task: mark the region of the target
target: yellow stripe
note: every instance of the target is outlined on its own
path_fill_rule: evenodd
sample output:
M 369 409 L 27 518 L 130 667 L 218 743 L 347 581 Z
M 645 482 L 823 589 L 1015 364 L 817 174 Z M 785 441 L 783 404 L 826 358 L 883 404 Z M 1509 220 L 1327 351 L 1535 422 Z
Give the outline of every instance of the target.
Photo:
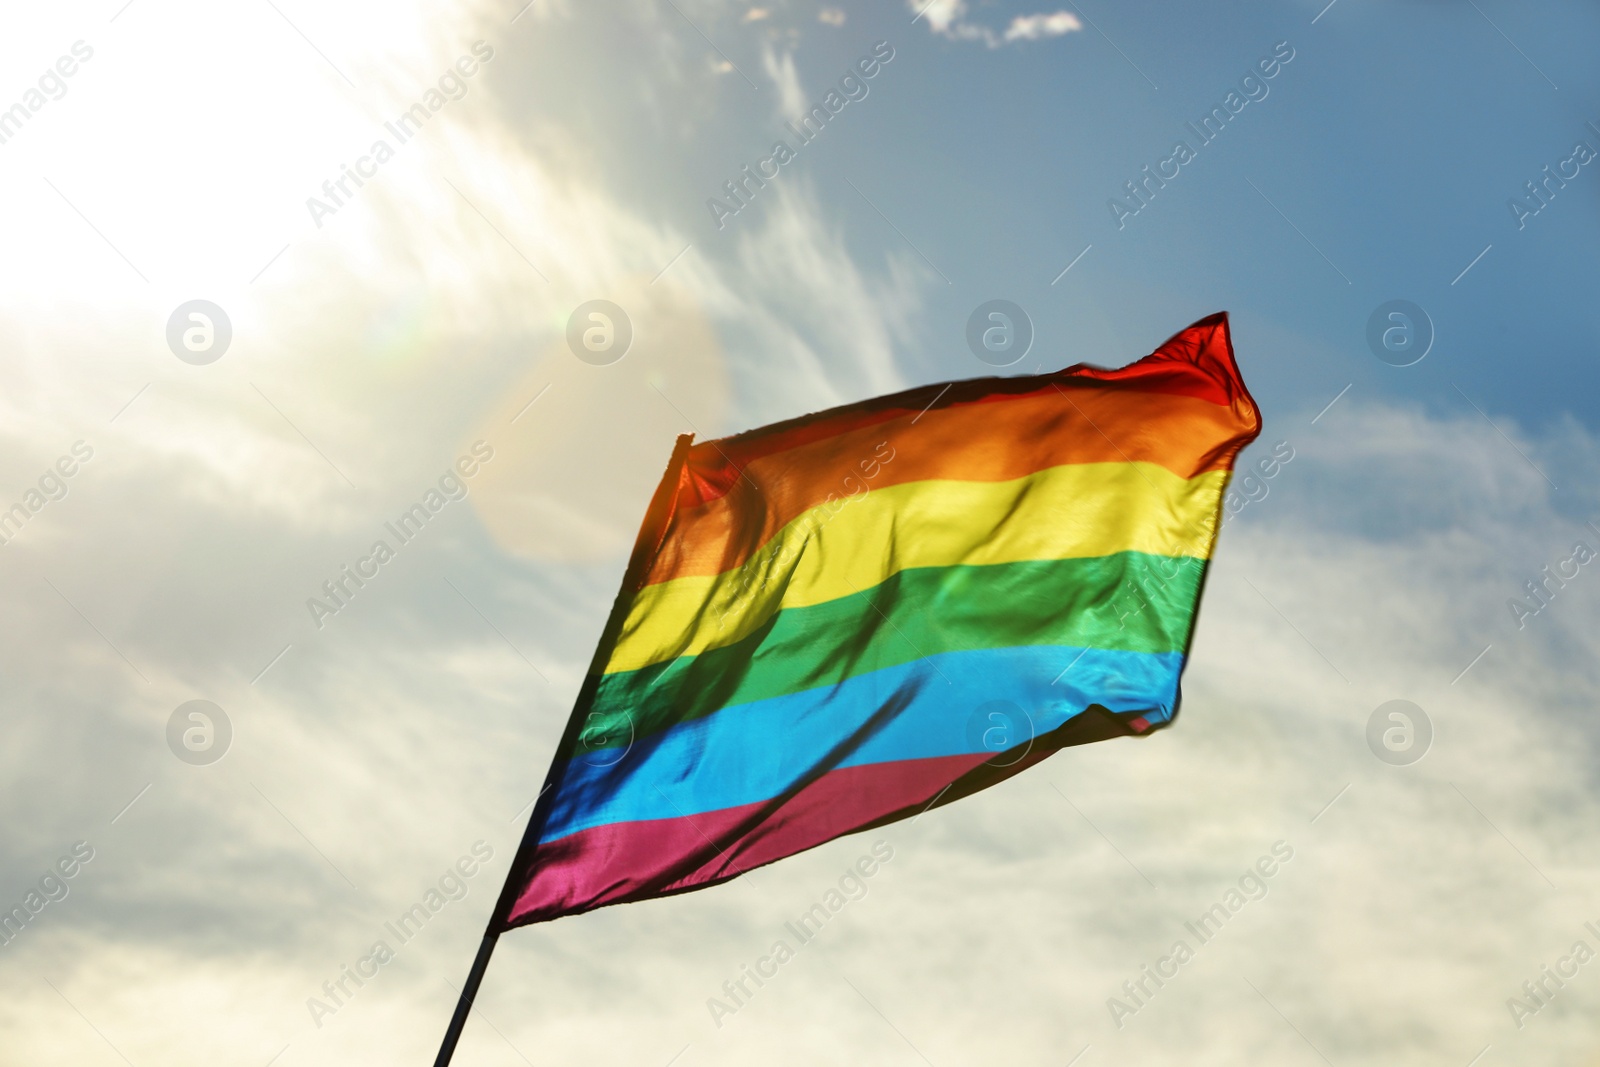
M 820 506 L 801 514 L 743 565 L 718 575 L 686 577 L 644 587 L 633 603 L 605 672 L 626 671 L 735 643 L 781 609 L 811 605 L 863 592 L 905 569 L 1103 556 L 1129 550 L 1165 556 L 1209 557 L 1220 499 L 1229 474 L 1215 470 L 1187 480 L 1154 463 L 1065 464 L 1002 483 L 929 480 L 884 487 L 828 507 Z

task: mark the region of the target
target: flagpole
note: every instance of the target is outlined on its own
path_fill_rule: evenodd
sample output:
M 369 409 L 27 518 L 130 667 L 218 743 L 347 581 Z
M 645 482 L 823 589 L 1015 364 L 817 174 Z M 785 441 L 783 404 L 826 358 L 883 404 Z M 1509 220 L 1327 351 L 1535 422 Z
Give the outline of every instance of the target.
M 457 1044 L 485 973 L 499 934 L 492 929 L 486 932 L 462 990 L 455 1011 L 448 1027 L 435 1062 L 435 1067 L 449 1067 Z
M 600 677 L 621 630 L 631 598 L 658 546 L 673 510 L 680 475 L 694 434 L 679 434 L 662 478 L 648 508 L 620 588 L 556 753 L 573 753 L 586 722 L 583 711 L 590 706 Z M 554 758 L 513 860 L 433 1066 L 448 1067 L 486 971 L 496 943 L 518 894 L 531 873 L 532 858 L 549 811 L 547 795 L 563 778 L 563 759 Z

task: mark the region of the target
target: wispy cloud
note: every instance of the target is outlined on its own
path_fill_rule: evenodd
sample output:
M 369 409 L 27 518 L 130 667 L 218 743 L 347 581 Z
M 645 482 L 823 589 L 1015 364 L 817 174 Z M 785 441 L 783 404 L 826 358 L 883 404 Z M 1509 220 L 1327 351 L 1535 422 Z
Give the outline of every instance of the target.
M 1042 13 L 1015 17 L 1007 28 L 1003 36 L 1005 41 L 1022 40 L 1036 40 L 1063 35 L 1082 29 L 1081 23 L 1076 16 L 1064 9 L 1048 14 Z
M 926 21 L 932 32 L 956 41 L 980 42 L 993 49 L 1014 41 L 1031 41 L 1061 36 L 1082 29 L 1082 24 L 1074 14 L 1066 10 L 1015 16 L 1004 30 L 999 32 L 988 26 L 968 20 L 968 4 L 963 0 L 907 0 L 908 7 L 920 15 L 919 21 Z
M 769 44 L 763 48 L 762 59 L 763 69 L 778 90 L 780 115 L 786 119 L 792 119 L 804 113 L 810 106 L 798 76 L 793 51 L 779 53 Z

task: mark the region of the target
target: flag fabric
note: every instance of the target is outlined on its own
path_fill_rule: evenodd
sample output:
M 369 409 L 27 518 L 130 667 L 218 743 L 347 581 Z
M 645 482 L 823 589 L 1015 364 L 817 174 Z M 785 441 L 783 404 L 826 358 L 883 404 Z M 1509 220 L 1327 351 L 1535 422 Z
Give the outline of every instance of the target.
M 1055 373 L 958 381 L 869 400 L 714 441 L 681 437 L 646 514 L 627 574 L 502 895 L 495 919 L 501 929 L 707 886 L 845 834 L 911 816 L 1002 780 L 1067 745 L 1150 732 L 1171 723 L 1225 489 L 1237 453 L 1260 432 L 1260 415 L 1239 374 L 1224 312 L 1185 328 L 1148 357 L 1115 371 L 1079 365 Z

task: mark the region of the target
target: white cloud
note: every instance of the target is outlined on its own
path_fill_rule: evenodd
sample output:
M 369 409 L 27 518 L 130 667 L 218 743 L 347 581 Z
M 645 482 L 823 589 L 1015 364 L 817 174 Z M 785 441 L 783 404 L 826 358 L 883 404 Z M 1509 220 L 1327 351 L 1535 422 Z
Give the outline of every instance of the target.
M 803 114 L 810 106 L 798 76 L 793 51 L 786 50 L 780 55 L 769 42 L 763 46 L 762 57 L 763 69 L 778 90 L 779 110 L 782 119 L 794 119 Z
M 1075 15 L 1065 10 L 1048 13 L 1015 16 L 1003 33 L 997 34 L 991 27 L 968 21 L 968 6 L 965 0 L 907 0 L 908 7 L 926 21 L 933 32 L 952 40 L 981 42 L 990 48 L 1000 48 L 1002 44 L 1020 40 L 1037 40 L 1064 35 L 1081 29 L 1081 24 Z
M 1037 14 L 1015 17 L 1003 34 L 1004 41 L 1023 40 L 1035 40 L 1062 35 L 1082 29 L 1081 23 L 1074 14 L 1063 10 L 1048 14 Z

